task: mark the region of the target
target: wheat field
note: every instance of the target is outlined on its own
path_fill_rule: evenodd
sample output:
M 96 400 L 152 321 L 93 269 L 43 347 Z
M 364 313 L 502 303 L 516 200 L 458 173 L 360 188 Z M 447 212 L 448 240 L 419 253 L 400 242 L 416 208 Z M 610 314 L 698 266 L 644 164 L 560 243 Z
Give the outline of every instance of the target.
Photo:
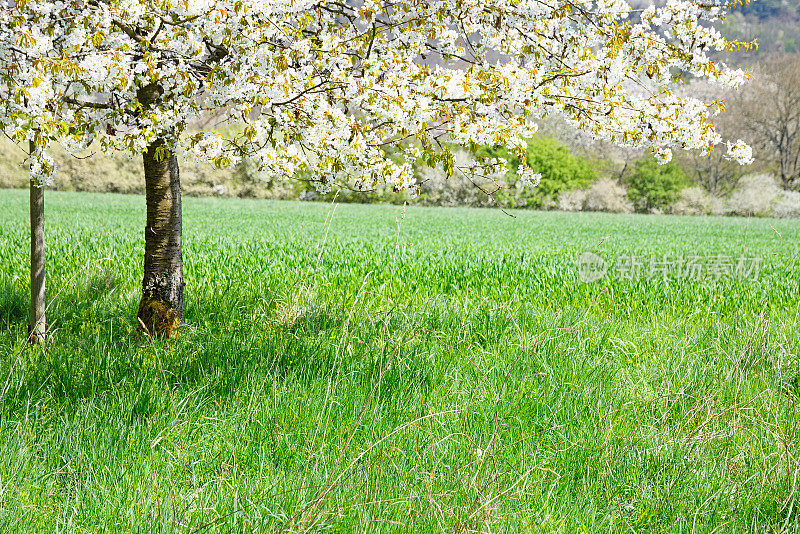
M 135 316 L 142 273 L 144 200 L 138 195 L 47 193 L 48 315 L 54 338 L 33 350 L 25 345 L 28 289 L 27 193 L 4 189 L 0 199 L 0 532 L 730 532 L 799 532 L 800 223 L 782 220 L 591 214 L 185 198 L 184 202 L 185 322 L 176 341 L 164 342 L 138 335 Z M 578 258 L 601 259 L 600 279 L 587 282 Z

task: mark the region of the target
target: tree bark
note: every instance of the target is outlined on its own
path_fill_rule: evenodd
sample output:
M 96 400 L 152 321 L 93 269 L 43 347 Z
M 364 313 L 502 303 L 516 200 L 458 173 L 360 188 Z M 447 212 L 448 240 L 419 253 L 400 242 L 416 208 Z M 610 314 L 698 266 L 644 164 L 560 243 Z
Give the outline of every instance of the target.
M 30 263 L 31 295 L 30 306 L 29 343 L 36 344 L 44 340 L 47 335 L 46 310 L 45 275 L 44 215 L 44 187 L 30 179 L 30 220 L 31 226 L 30 239 L 31 249 Z M 30 148 L 31 154 L 35 153 L 35 147 L 32 142 Z
M 182 266 L 182 233 L 181 190 L 177 157 L 168 151 L 164 139 L 158 139 L 148 147 L 143 157 L 146 191 L 147 219 L 145 230 L 144 274 L 141 299 L 137 314 L 141 327 L 149 334 L 170 338 L 175 336 L 183 317 L 184 289 Z

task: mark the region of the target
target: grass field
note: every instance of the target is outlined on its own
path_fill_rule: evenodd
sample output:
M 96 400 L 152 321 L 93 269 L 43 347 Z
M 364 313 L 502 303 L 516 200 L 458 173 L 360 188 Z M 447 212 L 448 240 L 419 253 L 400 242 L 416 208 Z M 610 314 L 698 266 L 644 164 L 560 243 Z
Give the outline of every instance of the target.
M 136 196 L 47 193 L 49 319 L 55 332 L 51 344 L 27 349 L 27 193 L 0 190 L 0 468 L 0 531 L 5 532 L 760 532 L 799 532 L 800 408 L 800 223 L 774 220 L 518 212 L 385 206 L 340 205 L 188 198 L 184 202 L 186 322 L 176 342 L 151 341 L 137 334 L 135 321 L 143 251 L 144 199 Z M 705 270 L 699 280 L 669 275 L 626 280 L 613 271 L 595 283 L 580 283 L 574 259 L 584 251 L 621 264 L 624 256 L 641 258 L 646 272 L 652 256 L 699 256 Z M 712 276 L 718 256 L 763 258 L 759 270 L 746 276 Z

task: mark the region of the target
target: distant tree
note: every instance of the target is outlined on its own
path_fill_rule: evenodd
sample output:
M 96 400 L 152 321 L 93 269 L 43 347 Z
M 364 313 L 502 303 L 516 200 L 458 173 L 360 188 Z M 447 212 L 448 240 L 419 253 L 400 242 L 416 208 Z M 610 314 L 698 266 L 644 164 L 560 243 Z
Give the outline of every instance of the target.
M 724 156 L 724 152 L 717 150 L 711 153 L 704 154 L 699 151 L 691 151 L 680 156 L 679 160 L 682 167 L 689 170 L 691 179 L 708 192 L 716 196 L 723 196 L 731 192 L 742 175 L 742 167 Z
M 745 16 L 753 16 L 763 19 L 771 17 L 779 16 L 781 12 L 788 8 L 787 2 L 784 0 L 759 0 L 746 3 L 741 6 L 741 13 Z
M 679 198 L 681 190 L 689 185 L 689 179 L 682 169 L 673 162 L 660 165 L 654 158 L 650 157 L 635 162 L 633 171 L 622 179 L 627 187 L 627 193 L 636 210 L 640 212 L 650 212 L 656 210 L 665 211 Z
M 464 146 L 505 145 L 521 159 L 517 174 L 524 183 L 536 184 L 542 173 L 526 165 L 526 139 L 535 136 L 538 118 L 558 114 L 575 127 L 612 142 L 649 148 L 663 160 L 671 158 L 671 147 L 706 148 L 720 142 L 708 112 L 720 103 L 680 96 L 673 91 L 677 72 L 712 79 L 724 85 L 739 86 L 746 75 L 711 58 L 708 52 L 736 47 L 706 23 L 723 17 L 728 3 L 677 1 L 646 9 L 633 20 L 625 0 L 582 2 L 418 0 L 345 2 L 324 0 L 90 0 L 46 1 L 16 0 L 0 13 L 0 99 L 3 129 L 18 142 L 29 140 L 31 130 L 43 132 L 37 157 L 44 158 L 50 143 L 95 138 L 102 150 L 142 156 L 147 195 L 144 274 L 138 318 L 148 331 L 173 336 L 183 312 L 182 237 L 179 156 L 230 166 L 250 156 L 264 172 L 287 177 L 304 175 L 323 192 L 341 186 L 369 190 L 381 185 L 415 191 L 413 163 L 419 161 L 453 175 L 456 166 L 451 148 L 440 149 L 440 141 Z M 504 161 L 487 157 L 470 162 L 462 172 L 483 176 L 504 176 Z M 187 127 L 213 112 L 222 119 L 225 130 L 195 132 Z M 749 148 L 739 141 L 730 146 L 730 157 L 748 160 Z
M 564 145 L 552 138 L 537 136 L 529 141 L 523 163 L 518 156 L 502 147 L 484 147 L 477 153 L 495 157 L 505 158 L 509 163 L 513 173 L 521 166 L 536 169 L 541 176 L 537 187 L 528 191 L 524 196 L 524 205 L 528 207 L 539 208 L 549 199 L 556 199 L 560 193 L 586 187 L 596 178 L 596 171 L 587 159 L 575 155 Z
M 737 181 L 747 169 L 728 158 L 726 151 L 726 143 L 722 141 L 711 150 L 685 150 L 676 152 L 675 159 L 679 166 L 686 171 L 691 180 L 713 195 L 719 197 L 729 194 L 736 185 Z M 718 112 L 712 119 L 717 130 L 723 137 L 739 136 L 743 135 L 742 126 L 742 117 L 739 108 L 735 103 L 736 99 L 735 91 L 725 90 L 704 80 L 695 80 L 684 90 L 691 94 L 708 100 L 719 96 L 725 103 L 725 109 Z
M 741 126 L 748 135 L 748 139 L 757 150 L 757 155 L 769 170 L 775 171 L 779 175 L 782 187 L 788 190 L 800 190 L 800 55 L 775 55 L 758 64 L 754 73 L 755 81 L 739 93 L 732 102 L 740 119 Z

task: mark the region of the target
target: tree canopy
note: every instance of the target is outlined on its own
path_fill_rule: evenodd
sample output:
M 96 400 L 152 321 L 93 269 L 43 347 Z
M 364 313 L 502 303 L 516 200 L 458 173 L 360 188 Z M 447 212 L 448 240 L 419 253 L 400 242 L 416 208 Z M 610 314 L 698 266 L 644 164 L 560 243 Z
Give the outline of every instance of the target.
M 722 102 L 678 95 L 674 88 L 687 76 L 704 77 L 722 85 L 737 87 L 748 75 L 713 59 L 710 53 L 742 45 L 725 39 L 710 23 L 725 15 L 727 4 L 670 0 L 661 7 L 648 7 L 634 19 L 625 0 L 490 0 L 481 3 L 456 0 L 347 1 L 313 0 L 16 0 L 0 16 L 0 125 L 14 141 L 34 141 L 32 174 L 45 183 L 53 168 L 46 151 L 53 142 L 75 151 L 96 141 L 103 150 L 141 154 L 159 138 L 165 151 L 227 167 L 249 157 L 264 171 L 289 177 L 304 173 L 324 192 L 334 183 L 365 190 L 381 184 L 414 191 L 412 163 L 420 160 L 452 172 L 455 163 L 448 145 L 504 145 L 523 156 L 527 140 L 537 131 L 537 119 L 555 114 L 600 138 L 627 145 L 650 148 L 662 162 L 670 159 L 672 149 L 708 149 L 721 141 L 712 121 Z M 501 177 L 506 171 L 503 159 L 476 159 L 469 173 Z M 213 112 L 225 128 L 197 131 L 188 127 Z M 749 147 L 739 141 L 727 144 L 730 157 L 742 162 L 751 159 Z M 521 158 L 520 177 L 534 183 L 541 175 Z

